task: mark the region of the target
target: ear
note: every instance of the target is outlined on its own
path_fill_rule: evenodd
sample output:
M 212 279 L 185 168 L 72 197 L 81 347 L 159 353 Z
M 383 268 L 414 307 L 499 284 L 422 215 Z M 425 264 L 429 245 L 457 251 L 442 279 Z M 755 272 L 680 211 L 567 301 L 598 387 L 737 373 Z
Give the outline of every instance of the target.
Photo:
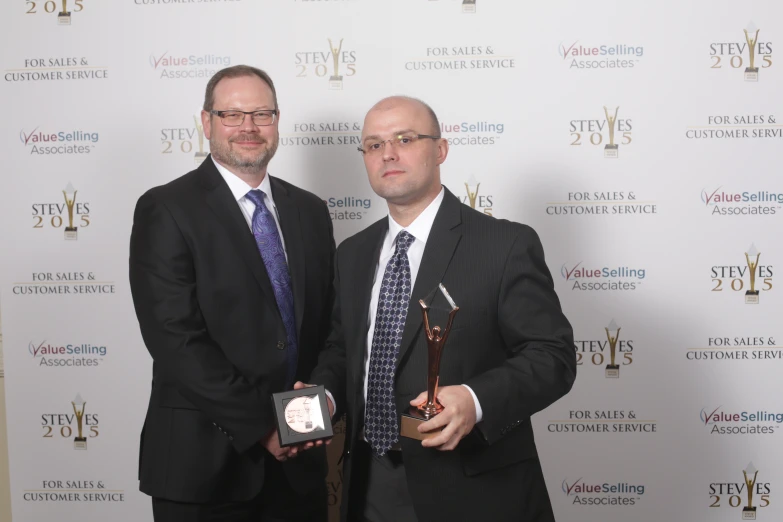
M 211 139 L 211 117 L 212 115 L 208 112 L 202 109 L 201 114 L 201 118 L 203 130 L 205 136 L 208 140 Z
M 436 164 L 440 165 L 445 162 L 449 151 L 449 145 L 447 139 L 442 138 L 437 141 L 437 155 Z

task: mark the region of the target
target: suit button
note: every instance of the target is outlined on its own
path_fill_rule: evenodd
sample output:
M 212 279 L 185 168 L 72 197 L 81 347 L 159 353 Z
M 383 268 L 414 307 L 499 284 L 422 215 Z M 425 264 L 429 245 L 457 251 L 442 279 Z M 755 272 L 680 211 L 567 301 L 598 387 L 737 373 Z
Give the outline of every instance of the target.
M 233 441 L 233 436 L 230 436 L 228 437 L 230 441 Z
M 277 348 L 281 350 L 285 348 L 286 344 L 284 341 L 278 341 L 277 346 Z

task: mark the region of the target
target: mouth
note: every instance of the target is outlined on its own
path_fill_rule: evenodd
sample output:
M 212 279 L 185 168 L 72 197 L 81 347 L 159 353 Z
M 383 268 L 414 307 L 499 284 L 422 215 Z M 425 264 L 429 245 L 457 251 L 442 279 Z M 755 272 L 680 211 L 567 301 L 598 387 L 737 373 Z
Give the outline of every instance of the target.
M 387 177 L 391 177 L 399 175 L 404 174 L 404 170 L 391 169 L 387 170 L 383 173 L 382 177 L 386 178 Z

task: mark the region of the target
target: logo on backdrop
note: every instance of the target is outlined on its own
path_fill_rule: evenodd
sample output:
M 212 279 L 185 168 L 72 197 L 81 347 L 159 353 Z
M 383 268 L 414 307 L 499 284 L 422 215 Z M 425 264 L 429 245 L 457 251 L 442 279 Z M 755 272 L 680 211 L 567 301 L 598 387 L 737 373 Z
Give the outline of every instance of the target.
M 200 165 L 206 158 L 209 152 L 209 142 L 205 138 L 203 127 L 199 115 L 193 115 L 194 127 L 164 128 L 160 130 L 161 150 L 161 154 L 166 154 L 192 156 L 194 160 L 195 165 Z
M 22 129 L 19 135 L 20 141 L 25 148 L 29 148 L 31 155 L 43 156 L 48 155 L 66 155 L 89 154 L 95 149 L 100 137 L 98 132 L 79 130 L 55 131 L 43 130 L 38 126 L 31 130 Z
M 49 342 L 45 340 L 41 342 L 30 341 L 28 345 L 28 352 L 39 367 L 57 367 L 61 368 L 84 367 L 96 367 L 102 363 L 107 354 L 107 347 L 103 345 L 88 343 L 69 344 Z
M 492 217 L 493 207 L 493 196 L 480 191 L 481 185 L 474 175 L 471 175 L 468 181 L 464 183 L 464 195 L 460 197 L 462 203 L 468 205 L 473 209 L 483 213 Z
M 620 155 L 620 144 L 625 148 L 631 145 L 633 140 L 633 124 L 631 119 L 625 118 L 619 118 L 620 106 L 612 108 L 603 106 L 605 119 L 594 119 L 570 120 L 571 146 L 591 146 L 603 148 L 604 158 L 617 159 Z
M 757 82 L 765 76 L 763 70 L 772 67 L 773 63 L 772 56 L 773 45 L 768 36 L 765 37 L 761 30 L 751 21 L 742 32 L 736 31 L 731 41 L 715 42 L 710 44 L 710 69 L 727 69 L 737 76 L 743 71 L 745 82 Z
M 90 208 L 90 201 L 77 201 L 78 192 L 70 182 L 62 191 L 63 201 L 47 203 L 32 203 L 33 229 L 64 229 L 64 240 L 78 240 L 79 230 L 89 227 L 91 223 Z
M 101 281 L 94 272 L 33 272 L 29 282 L 15 282 L 11 292 L 15 295 L 27 296 L 38 295 L 72 294 L 87 295 L 114 294 L 116 290 L 114 281 Z
M 24 490 L 22 499 L 26 502 L 50 504 L 54 502 L 84 502 L 93 505 L 97 503 L 110 503 L 125 502 L 125 496 L 124 491 L 109 487 L 104 480 L 42 480 L 39 486 L 33 489 Z
M 461 9 L 462 13 L 472 14 L 476 12 L 476 0 L 461 0 Z M 431 2 L 432 0 L 428 0 Z M 433 0 L 436 1 L 438 0 Z
M 560 272 L 562 278 L 571 286 L 571 290 L 612 291 L 616 290 L 629 291 L 638 289 L 641 285 L 646 276 L 646 268 L 622 266 L 587 266 L 581 261 L 575 264 L 562 264 Z
M 604 366 L 604 374 L 606 378 L 620 378 L 620 366 L 630 366 L 633 362 L 634 340 L 625 338 L 627 334 L 619 335 L 622 329 L 613 318 L 608 325 L 604 327 L 605 338 L 595 338 L 584 340 L 574 340 L 577 357 L 577 365 L 585 365 L 597 367 Z
M 84 0 L 34 0 L 25 0 L 26 14 L 51 17 L 56 17 L 56 24 L 62 26 L 70 26 L 72 21 L 72 15 L 84 11 Z
M 686 360 L 725 360 L 729 361 L 744 360 L 761 360 L 765 361 L 772 360 L 783 360 L 783 348 L 776 345 L 774 337 L 737 336 L 733 337 L 723 336 L 725 337 L 709 337 L 705 346 L 688 348 L 686 352 Z
M 440 122 L 441 136 L 446 139 L 451 146 L 471 146 L 494 145 L 500 139 L 504 132 L 505 126 L 503 122 L 488 121 L 465 121 L 461 122 Z
M 566 200 L 562 201 L 546 202 L 545 213 L 550 216 L 579 216 L 602 215 L 620 215 L 625 216 L 658 214 L 657 202 L 638 197 L 636 191 L 596 191 L 592 192 L 585 191 L 581 192 L 568 192 Z
M 345 80 L 350 84 L 350 78 L 357 74 L 357 62 L 356 51 L 344 43 L 344 38 L 337 39 L 327 38 L 328 48 L 311 51 L 296 52 L 294 62 L 297 72 L 295 77 L 300 78 L 319 79 L 331 90 L 343 90 Z
M 76 450 L 88 450 L 88 439 L 94 439 L 100 436 L 98 413 L 87 413 L 87 404 L 78 393 L 71 403 L 71 408 L 64 413 L 45 413 L 41 415 L 43 432 L 43 438 L 51 440 L 72 440 L 72 447 Z
M 324 200 L 327 205 L 332 221 L 358 221 L 364 219 L 367 215 L 372 203 L 371 198 L 360 198 L 349 196 L 339 196 L 335 197 L 330 197 Z
M 231 57 L 227 55 L 203 54 L 175 55 L 167 51 L 149 56 L 149 65 L 153 69 L 160 79 L 209 79 L 219 70 L 231 65 Z
M 445 71 L 504 69 L 512 69 L 516 67 L 516 57 L 505 54 L 501 51 L 498 51 L 494 45 L 483 45 L 479 46 L 426 47 L 422 57 L 404 62 L 404 69 L 408 71 L 421 72 Z
M 751 411 L 728 408 L 719 405 L 717 408 L 709 407 L 702 408 L 699 414 L 699 419 L 702 425 L 709 429 L 709 433 L 713 435 L 737 435 L 760 434 L 773 434 L 779 431 L 780 425 L 783 421 L 783 413 L 779 412 L 756 409 Z
M 645 485 L 620 481 L 590 482 L 582 478 L 571 480 L 567 478 L 562 481 L 561 490 L 571 502 L 572 505 L 589 506 L 633 506 L 640 501 L 645 492 Z
M 745 264 L 727 265 L 716 265 L 711 268 L 711 280 L 713 284 L 712 292 L 727 292 L 732 294 L 744 292 L 745 304 L 761 304 L 761 294 L 773 290 L 773 264 L 759 264 L 762 252 L 757 249 L 754 243 L 744 253 Z
M 757 512 L 763 513 L 763 509 L 770 505 L 771 483 L 763 481 L 763 476 L 759 480 L 759 471 L 751 461 L 741 472 L 737 472 L 729 481 L 710 483 L 708 490 L 710 501 L 709 508 L 731 509 L 740 512 L 740 520 L 756 520 Z
M 756 142 L 760 139 L 778 139 L 783 138 L 783 126 L 777 123 L 777 116 L 760 114 L 752 115 L 733 115 L 707 116 L 707 126 L 688 126 L 685 135 L 687 139 L 706 140 L 721 140 L 734 141 L 746 139 Z
M 716 188 L 704 188 L 701 192 L 701 202 L 709 211 L 712 216 L 744 216 L 775 215 L 780 211 L 783 204 L 783 193 L 769 190 L 740 190 L 724 188 L 723 185 Z
M 570 410 L 568 419 L 552 420 L 548 421 L 548 431 L 554 433 L 612 433 L 635 434 L 657 433 L 658 424 L 656 420 L 640 419 L 635 410 Z
M 618 43 L 595 45 L 591 43 L 584 43 L 577 40 L 572 41 L 561 41 L 558 47 L 558 54 L 570 70 L 591 69 L 596 70 L 619 69 L 629 69 L 638 66 L 644 54 L 644 47 Z
M 361 122 L 303 122 L 293 124 L 293 132 L 280 135 L 280 146 L 318 146 L 351 145 L 355 147 L 361 147 Z
M 26 83 L 43 81 L 48 82 L 66 80 L 70 81 L 77 80 L 100 80 L 108 78 L 108 69 L 104 66 L 95 66 L 87 57 L 51 57 L 47 58 L 26 58 L 22 68 L 5 69 L 4 80 L 10 82 L 22 82 Z

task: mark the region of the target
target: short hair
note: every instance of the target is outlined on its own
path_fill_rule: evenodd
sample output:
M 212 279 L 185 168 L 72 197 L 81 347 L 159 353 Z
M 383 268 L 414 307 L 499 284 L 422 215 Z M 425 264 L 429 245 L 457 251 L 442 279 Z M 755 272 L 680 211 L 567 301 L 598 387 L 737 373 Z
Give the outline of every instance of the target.
M 277 109 L 278 105 L 276 91 L 271 77 L 263 70 L 247 65 L 234 65 L 220 70 L 212 76 L 207 85 L 205 95 L 203 109 L 206 111 L 212 111 L 214 103 L 214 91 L 218 83 L 225 78 L 236 78 L 248 76 L 256 76 L 266 83 L 270 88 L 273 94 L 274 108 Z

